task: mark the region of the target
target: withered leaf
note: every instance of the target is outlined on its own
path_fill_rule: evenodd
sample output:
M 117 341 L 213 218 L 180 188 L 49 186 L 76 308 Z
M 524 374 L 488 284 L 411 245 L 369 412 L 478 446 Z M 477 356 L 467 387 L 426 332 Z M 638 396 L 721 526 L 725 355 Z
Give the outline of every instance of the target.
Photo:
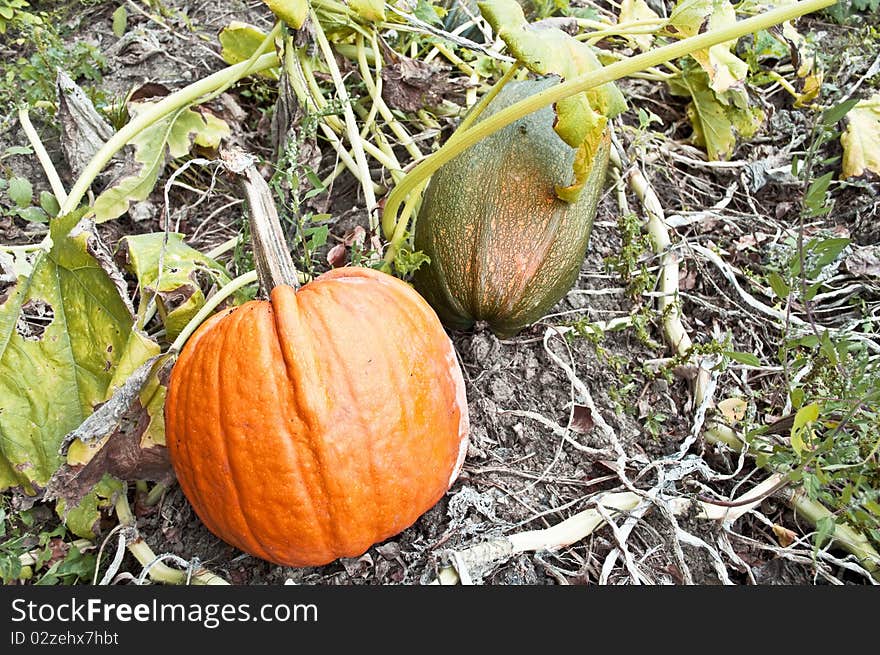
M 60 130 L 60 143 L 62 151 L 74 177 L 78 177 L 88 163 L 114 132 L 113 127 L 100 115 L 87 95 L 66 73 L 60 70 L 55 81 L 58 101 L 57 117 Z
M 84 459 L 86 463 L 64 463 L 52 476 L 44 492 L 44 500 L 62 500 L 65 507 L 75 507 L 107 474 L 119 480 L 149 480 L 166 483 L 174 479 L 166 447 L 148 438 L 148 429 L 154 420 L 150 410 L 156 408 L 142 403 L 142 392 L 154 379 L 161 379 L 174 360 L 167 356 L 156 356 L 141 365 L 109 399 L 63 440 L 61 450 L 65 451 L 73 442 L 93 451 Z
M 443 98 L 444 90 L 451 91 L 451 84 L 443 69 L 438 65 L 408 58 L 397 54 L 393 63 L 382 68 L 381 74 L 383 80 L 382 97 L 390 107 L 406 112 L 415 112 L 421 109 L 438 104 Z
M 587 433 L 591 431 L 595 425 L 590 408 L 586 406 L 575 403 L 570 428 L 574 431 L 582 433 Z

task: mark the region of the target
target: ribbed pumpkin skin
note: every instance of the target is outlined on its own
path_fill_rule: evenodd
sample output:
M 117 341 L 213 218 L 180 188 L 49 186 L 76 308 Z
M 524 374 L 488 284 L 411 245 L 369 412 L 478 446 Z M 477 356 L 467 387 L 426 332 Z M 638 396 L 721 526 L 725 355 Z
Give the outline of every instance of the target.
M 295 292 L 290 286 L 275 287 L 270 301 L 253 301 L 207 320 L 188 341 L 172 371 L 166 402 L 166 440 L 180 485 L 202 522 L 220 538 L 255 556 L 287 566 L 319 565 L 364 553 L 370 546 L 403 530 L 437 502 L 458 475 L 467 449 L 468 417 L 463 380 L 452 345 L 434 312 L 414 290 L 396 278 L 370 269 L 342 268 L 330 271 Z
M 500 336 L 509 336 L 542 317 L 574 284 L 586 251 L 608 164 L 610 139 L 608 134 L 593 162 L 586 185 L 575 204 L 558 200 L 554 187 L 571 184 L 575 150 L 566 145 L 553 130 L 554 111 L 548 106 L 490 135 L 439 169 L 433 176 L 425 194 L 414 231 L 414 245 L 432 260 L 415 273 L 414 287 L 428 300 L 448 327 L 463 330 L 482 320 Z M 479 120 L 554 84 L 552 79 L 508 83 L 486 109 Z

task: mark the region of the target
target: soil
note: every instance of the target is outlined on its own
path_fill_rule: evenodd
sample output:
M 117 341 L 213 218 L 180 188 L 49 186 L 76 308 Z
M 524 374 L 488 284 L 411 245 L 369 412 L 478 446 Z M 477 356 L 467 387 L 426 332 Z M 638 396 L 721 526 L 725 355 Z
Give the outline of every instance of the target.
M 672 497 L 733 498 L 766 476 L 727 448 L 690 437 L 695 420 L 692 367 L 672 365 L 654 374 L 650 362 L 670 363 L 650 293 L 627 293 L 626 283 L 607 263 L 622 251 L 619 201 L 611 186 L 603 197 L 578 282 L 550 315 L 513 338 L 501 340 L 485 329 L 451 334 L 466 379 L 472 432 L 464 472 L 443 499 L 407 530 L 358 557 L 311 568 L 286 568 L 262 561 L 226 545 L 203 526 L 176 484 L 171 486 L 156 507 L 145 507 L 135 498 L 139 532 L 156 553 L 171 553 L 201 564 L 235 584 L 426 584 L 454 560 L 452 554 L 500 536 L 547 528 L 594 506 L 598 493 L 625 491 L 624 479 L 641 492 L 662 492 Z M 779 525 L 805 535 L 811 531 L 779 497 L 768 497 L 751 513 L 728 525 L 685 514 L 675 517 L 650 506 L 631 527 L 624 516 L 568 546 L 508 556 L 458 573 L 486 585 L 627 584 L 634 580 L 662 584 L 823 584 L 831 580 L 862 585 L 866 580 L 832 560 L 815 560 L 808 541 L 786 548 L 772 530 Z M 656 85 L 631 80 L 621 86 L 662 118 L 674 141 L 653 150 L 642 166 L 668 216 L 686 217 L 714 206 L 700 221 L 683 222 L 672 234 L 672 242 L 714 245 L 737 267 L 766 262 L 765 240 L 746 247 L 747 238 L 773 233 L 791 217 L 799 187 L 779 171 L 791 161 L 791 143 L 805 128 L 806 114 L 781 93 L 768 99 L 768 120 L 758 137 L 740 145 L 727 166 L 712 166 L 687 140 L 683 101 Z M 79 32 L 111 55 L 102 85 L 109 94 L 121 95 L 149 81 L 175 89 L 222 67 L 215 33 L 235 18 L 269 28 L 271 19 L 260 2 L 185 2 L 165 0 L 164 7 L 186 10 L 192 31 L 170 13 L 165 27 L 137 13 L 129 16 L 130 46 L 121 49 L 109 25 L 115 2 L 84 6 Z M 730 350 L 766 355 L 775 349 L 780 335 L 771 324 L 757 320 L 719 270 L 681 249 L 684 326 L 698 344 L 729 334 Z M 181 210 L 197 196 L 181 191 L 172 195 L 171 215 L 196 248 L 207 249 L 236 234 L 241 226 L 241 205 L 216 214 L 238 191 L 221 183 L 196 210 Z M 877 183 L 835 189 L 836 212 L 826 219 L 862 244 L 877 243 Z M 244 84 L 214 106 L 236 126 L 235 139 L 261 154 L 270 153 L 267 119 L 253 98 L 258 89 Z M 344 174 L 329 193 L 331 245 L 366 220 L 358 186 Z M 110 245 L 122 234 L 160 230 L 163 200 L 159 192 L 135 213 L 101 227 Z M 645 319 L 643 336 L 632 328 L 605 334 L 600 340 L 571 334 L 570 326 L 628 316 Z M 717 378 L 716 400 L 743 390 L 768 390 L 745 369 L 734 367 Z M 871 58 L 852 54 L 830 80 L 839 86 L 866 73 Z M 4 243 L 28 240 L 24 224 L 0 218 L 0 238 Z M 808 25 L 844 43 L 853 36 L 843 27 L 811 18 Z M 42 177 L 32 160 L 17 156 L 10 162 L 35 182 Z M 40 125 L 60 172 L 66 167 L 48 125 Z M 0 136 L 0 146 L 26 142 L 16 123 Z M 207 188 L 211 175 L 194 170 L 194 185 Z M 128 555 L 121 570 L 137 574 L 141 567 Z M 639 264 L 656 273 L 656 260 L 647 254 Z M 639 199 L 629 195 L 630 209 L 640 213 Z M 762 170 L 766 185 L 754 181 Z M 831 551 L 840 562 L 846 553 Z

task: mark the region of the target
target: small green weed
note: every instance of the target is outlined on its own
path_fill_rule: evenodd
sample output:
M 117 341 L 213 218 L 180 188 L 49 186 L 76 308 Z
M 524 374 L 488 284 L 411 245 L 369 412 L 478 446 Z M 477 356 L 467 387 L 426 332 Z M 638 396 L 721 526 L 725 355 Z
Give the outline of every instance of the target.
M 60 206 L 53 194 L 47 191 L 41 191 L 37 197 L 37 204 L 34 204 L 35 196 L 33 185 L 27 178 L 7 172 L 3 172 L 2 160 L 14 155 L 30 155 L 33 151 L 28 147 L 15 146 L 7 149 L 0 155 L 0 216 L 17 217 L 32 223 L 47 223 L 51 217 L 57 216 Z
M 45 585 L 68 585 L 91 581 L 95 568 L 96 558 L 94 554 L 82 551 L 78 546 L 81 542 L 73 542 L 64 526 L 60 524 L 53 527 L 41 530 L 37 523 L 33 510 L 15 511 L 8 507 L 6 497 L 0 497 L 0 579 L 5 585 L 28 580 L 28 584 Z

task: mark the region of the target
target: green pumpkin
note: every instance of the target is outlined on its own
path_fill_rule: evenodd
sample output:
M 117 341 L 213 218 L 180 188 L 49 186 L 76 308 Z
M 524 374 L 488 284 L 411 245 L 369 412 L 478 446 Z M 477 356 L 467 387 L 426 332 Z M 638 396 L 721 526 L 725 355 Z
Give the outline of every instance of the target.
M 562 141 L 553 129 L 555 113 L 549 106 L 520 119 L 485 138 L 440 168 L 433 176 L 423 198 L 414 233 L 414 246 L 431 259 L 415 273 L 414 285 L 437 312 L 444 324 L 453 329 L 465 329 L 483 321 L 500 337 L 512 336 L 544 315 L 573 287 L 583 262 L 606 173 L 610 149 L 610 137 L 607 132 L 592 163 L 588 179 L 578 200 L 571 204 L 558 199 L 555 189 L 572 184 L 575 150 Z M 486 108 L 480 120 L 557 83 L 553 78 L 508 83 Z

